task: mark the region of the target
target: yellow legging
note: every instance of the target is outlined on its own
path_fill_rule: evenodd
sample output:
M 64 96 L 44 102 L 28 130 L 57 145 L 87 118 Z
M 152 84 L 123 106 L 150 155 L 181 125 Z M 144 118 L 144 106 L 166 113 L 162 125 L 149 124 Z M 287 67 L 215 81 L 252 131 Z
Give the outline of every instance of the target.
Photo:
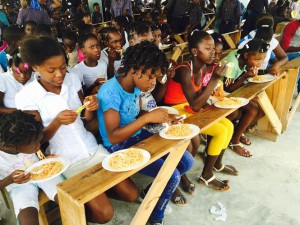
M 207 153 L 212 156 L 216 156 L 220 154 L 222 150 L 227 148 L 233 135 L 234 127 L 231 121 L 226 118 L 224 118 L 219 121 L 213 125 L 212 125 L 204 131 L 201 131 L 200 130 L 201 134 L 205 134 L 211 136 L 212 138 L 209 144 Z M 188 105 L 188 103 L 183 103 L 185 104 L 176 105 L 172 107 L 178 110 L 180 115 L 184 114 L 188 117 L 192 115 L 194 115 L 193 114 L 186 112 L 184 108 L 185 105 Z

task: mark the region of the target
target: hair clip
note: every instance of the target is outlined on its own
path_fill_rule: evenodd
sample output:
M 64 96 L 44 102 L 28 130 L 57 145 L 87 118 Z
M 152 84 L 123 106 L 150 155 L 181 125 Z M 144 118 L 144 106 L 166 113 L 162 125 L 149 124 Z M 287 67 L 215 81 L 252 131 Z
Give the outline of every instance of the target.
M 248 49 L 249 49 L 249 45 L 247 44 L 244 46 Z
M 26 70 L 30 67 L 29 66 L 28 63 L 24 63 L 23 65 Z
M 16 71 L 19 75 L 20 74 L 22 73 L 19 68 L 18 66 L 16 69 Z
M 6 54 L 7 60 L 9 60 L 13 58 L 10 54 Z
M 220 38 L 216 39 L 220 42 L 222 42 L 222 39 Z
M 199 31 L 198 29 L 194 29 L 191 33 L 191 37 L 194 33 L 194 32 Z
M 20 59 L 21 58 L 21 54 L 19 53 L 17 53 L 17 55 Z
M 263 25 L 260 26 L 262 27 L 269 27 L 269 25 L 265 24 Z

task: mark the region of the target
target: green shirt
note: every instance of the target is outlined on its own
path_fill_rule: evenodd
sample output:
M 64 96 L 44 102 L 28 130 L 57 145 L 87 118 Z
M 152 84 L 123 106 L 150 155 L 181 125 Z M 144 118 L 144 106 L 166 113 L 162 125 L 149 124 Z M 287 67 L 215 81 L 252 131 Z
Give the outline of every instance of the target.
M 228 63 L 230 62 L 232 65 L 232 70 L 230 69 L 227 69 L 225 77 L 228 78 L 233 78 L 234 80 L 238 78 L 242 73 L 246 71 L 246 65 L 241 69 L 240 69 L 238 61 L 238 55 L 237 51 L 239 50 L 232 50 L 227 56 L 221 60 L 222 62 L 225 61 Z M 230 71 L 231 70 L 231 73 Z

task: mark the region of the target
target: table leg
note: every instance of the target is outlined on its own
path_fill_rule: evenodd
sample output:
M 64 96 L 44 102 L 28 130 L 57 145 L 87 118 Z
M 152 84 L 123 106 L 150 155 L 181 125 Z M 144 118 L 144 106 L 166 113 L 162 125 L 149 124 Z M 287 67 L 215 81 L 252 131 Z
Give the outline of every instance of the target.
M 131 223 L 131 225 L 139 225 L 146 224 L 147 221 L 157 202 L 159 198 L 176 167 L 182 156 L 187 148 L 187 147 L 190 142 L 190 140 L 186 140 L 186 143 L 182 144 L 173 148 L 175 149 L 171 151 L 168 156 L 158 174 L 154 180 L 147 194 L 139 208 L 133 219 Z

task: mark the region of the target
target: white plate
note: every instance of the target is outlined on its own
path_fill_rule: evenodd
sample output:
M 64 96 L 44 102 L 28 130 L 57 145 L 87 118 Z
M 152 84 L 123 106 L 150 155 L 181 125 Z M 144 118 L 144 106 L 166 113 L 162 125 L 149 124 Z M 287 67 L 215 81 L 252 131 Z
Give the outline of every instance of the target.
M 171 107 L 165 106 L 158 106 L 160 107 L 156 107 L 149 110 L 149 112 L 150 112 L 157 109 L 166 109 L 168 112 L 168 114 L 172 114 L 179 115 L 179 113 L 177 109 Z
M 107 156 L 102 162 L 102 164 L 103 168 L 109 171 L 116 172 L 120 172 L 129 171 L 137 168 L 143 165 L 149 161 L 151 157 L 150 153 L 147 151 L 143 149 L 139 149 L 142 153 L 144 155 L 144 159 L 140 164 L 130 167 L 129 167 L 122 169 L 114 169 L 109 166 L 109 162 L 110 158 L 111 158 L 117 154 L 119 154 L 126 151 L 128 149 L 124 149 L 113 153 Z
M 56 158 L 49 158 L 39 161 L 28 167 L 25 171 L 27 173 L 34 169 L 35 168 L 41 165 L 51 162 L 62 162 L 63 164 L 63 168 L 59 173 L 55 174 L 52 176 L 44 179 L 38 180 L 31 180 L 28 182 L 33 183 L 37 183 L 46 181 L 58 176 L 62 173 L 69 167 L 69 163 L 68 161 L 64 159 L 59 157 L 54 157 Z
M 276 77 L 270 74 L 266 74 L 264 75 L 258 75 L 261 77 L 267 78 L 267 80 L 261 81 L 256 81 L 254 80 L 253 82 L 253 78 L 248 78 L 248 81 L 252 83 L 263 83 L 271 81 L 275 79 L 276 79 Z
M 159 135 L 163 138 L 172 140 L 189 139 L 193 138 L 195 136 L 200 133 L 200 128 L 197 126 L 193 124 L 188 124 L 193 131 L 190 135 L 186 136 L 179 136 L 181 137 L 171 136 L 167 135 L 166 132 L 167 128 L 164 129 L 159 132 Z M 179 126 L 182 124 L 177 124 L 179 125 L 171 125 L 174 126 Z
M 249 100 L 244 98 L 236 98 L 242 101 L 243 102 L 239 105 L 222 106 L 221 106 L 217 103 L 219 102 L 214 103 L 215 106 L 219 108 L 228 109 L 230 109 L 239 108 L 248 104 L 249 102 Z

